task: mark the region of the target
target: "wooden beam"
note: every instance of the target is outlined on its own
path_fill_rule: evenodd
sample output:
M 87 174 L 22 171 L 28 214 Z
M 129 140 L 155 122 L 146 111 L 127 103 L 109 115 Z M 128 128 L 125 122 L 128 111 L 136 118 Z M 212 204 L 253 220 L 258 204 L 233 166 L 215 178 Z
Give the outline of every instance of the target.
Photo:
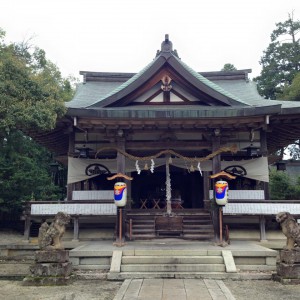
M 228 124 L 236 126 L 242 125 L 246 125 L 250 128 L 249 124 L 252 124 L 252 127 L 257 127 L 261 126 L 264 122 L 264 118 L 255 116 L 255 117 L 228 118 L 187 118 L 173 119 L 159 118 L 159 117 L 151 119 L 125 119 L 107 118 L 97 119 L 93 118 L 89 119 L 85 118 L 80 118 L 78 121 L 79 126 L 82 127 L 89 125 L 98 126 L 98 125 L 105 126 L 111 125 L 117 127 L 132 125 L 141 125 L 145 124 L 152 125 L 162 124 L 166 125 L 171 124 L 184 124 L 203 125 L 212 127 L 216 125 L 224 125 Z
M 126 149 L 131 150 L 151 150 L 158 149 L 156 150 L 169 148 L 172 149 L 185 149 L 193 150 L 208 149 L 212 148 L 210 142 L 204 141 L 170 141 L 166 142 L 160 141 L 161 142 L 145 141 L 127 141 L 126 144 Z

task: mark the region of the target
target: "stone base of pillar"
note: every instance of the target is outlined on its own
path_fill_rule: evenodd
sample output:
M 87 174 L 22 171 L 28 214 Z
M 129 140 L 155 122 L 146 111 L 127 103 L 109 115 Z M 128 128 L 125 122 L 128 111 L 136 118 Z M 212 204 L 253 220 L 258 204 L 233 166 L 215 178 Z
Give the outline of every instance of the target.
M 35 252 L 35 262 L 30 268 L 31 275 L 23 279 L 23 284 L 27 286 L 31 286 L 65 285 L 70 282 L 70 276 L 73 270 L 71 261 L 69 263 L 69 251 L 65 250 L 41 250 Z
M 294 250 L 281 250 L 280 253 L 280 262 L 277 263 L 277 274 L 274 275 L 274 280 L 281 282 L 283 284 L 299 284 L 300 282 L 300 254 L 299 250 L 292 249 Z

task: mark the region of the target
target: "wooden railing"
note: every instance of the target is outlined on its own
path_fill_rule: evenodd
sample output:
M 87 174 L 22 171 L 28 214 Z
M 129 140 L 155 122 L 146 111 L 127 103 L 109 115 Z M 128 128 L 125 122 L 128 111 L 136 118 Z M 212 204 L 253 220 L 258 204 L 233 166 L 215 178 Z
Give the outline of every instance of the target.
M 103 199 L 101 200 L 85 200 L 63 201 L 40 201 L 28 202 L 25 211 L 24 210 L 25 221 L 24 238 L 29 240 L 30 236 L 30 230 L 31 222 L 32 218 L 37 217 L 41 217 L 42 219 L 48 217 L 53 217 L 59 212 L 64 212 L 70 215 L 73 220 L 74 228 L 74 235 L 73 239 L 78 241 L 79 233 L 79 221 L 80 217 L 87 216 L 117 216 L 117 208 L 113 200 L 109 199 Z

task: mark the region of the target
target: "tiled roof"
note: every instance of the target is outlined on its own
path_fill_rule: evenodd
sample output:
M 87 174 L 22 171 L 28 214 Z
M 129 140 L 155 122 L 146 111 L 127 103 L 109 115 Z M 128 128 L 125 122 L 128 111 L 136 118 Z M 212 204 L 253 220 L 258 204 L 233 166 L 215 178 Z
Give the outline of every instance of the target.
M 70 108 L 84 108 L 92 104 L 100 99 L 104 97 L 112 91 L 119 87 L 122 84 L 119 82 L 88 82 L 84 83 L 81 83 L 77 85 L 76 93 L 75 94 L 72 100 L 68 102 L 66 102 L 66 106 Z
M 209 80 L 203 76 L 199 73 L 195 71 L 190 67 L 178 58 L 174 56 L 177 61 L 191 74 L 200 81 L 204 84 L 208 86 L 214 90 L 232 99 L 238 101 L 236 102 L 242 103 L 247 105 L 247 103 L 243 102 L 240 98 L 222 88 L 221 86 Z
M 155 62 L 158 58 L 156 58 L 138 73 L 136 74 L 128 80 L 117 87 L 109 92 L 109 93 L 99 99 L 93 103 L 88 106 L 90 106 L 107 98 L 115 94 L 124 89 L 135 81 L 143 75 Z
M 231 76 L 230 72 L 210 72 L 204 73 L 208 78 L 200 74 L 184 63 L 172 50 L 172 44 L 166 35 L 166 39 L 162 44 L 162 51 L 157 54 L 156 58 L 138 73 L 108 73 L 86 72 L 81 73 L 88 79 L 85 83 L 79 84 L 75 96 L 71 101 L 66 103 L 67 108 L 80 109 L 80 108 L 97 109 L 104 109 L 104 107 L 112 106 L 115 102 L 125 97 L 136 89 L 162 67 L 164 63 L 168 63 L 173 67 L 181 74 L 192 81 L 195 87 L 205 92 L 213 98 L 217 99 L 225 104 L 228 116 L 237 116 L 237 111 L 245 108 L 264 108 L 281 105 L 281 114 L 300 113 L 300 105 L 298 102 L 286 101 L 268 100 L 261 97 L 258 93 L 255 83 L 247 79 L 247 74 L 248 70 L 233 71 Z M 214 106 L 213 107 L 201 106 L 193 108 L 189 105 L 189 109 L 203 109 L 209 116 L 211 110 L 219 110 L 223 108 Z M 178 107 L 174 108 L 171 105 L 166 108 L 172 110 L 179 109 Z M 105 80 L 97 80 L 98 75 L 101 78 L 106 76 Z M 155 109 L 149 107 L 143 106 L 144 110 Z M 131 106 L 125 110 L 134 110 L 135 108 Z M 162 106 L 154 110 L 163 110 Z M 129 76 L 133 76 L 123 83 Z M 243 73 L 246 75 L 243 79 Z M 240 110 L 238 114 L 243 113 Z M 112 74 L 111 79 L 108 77 Z
M 128 80 L 127 82 L 123 83 L 117 82 L 90 82 L 82 83 L 77 86 L 77 90 L 75 95 L 72 101 L 66 103 L 66 106 L 72 108 L 80 108 L 87 107 L 100 100 L 101 99 L 105 99 L 109 95 L 115 93 L 129 84 Z M 273 100 L 273 101 L 262 98 L 258 93 L 254 82 L 240 79 L 238 80 L 223 80 L 209 81 L 211 85 L 218 86 L 220 90 L 227 91 L 227 95 L 231 95 L 232 98 L 237 99 L 241 99 L 238 101 L 246 104 L 244 105 L 257 106 L 263 106 L 278 105 L 280 102 Z M 300 104 L 292 102 L 290 105 L 287 101 L 283 101 L 284 107 L 288 107 L 293 106 L 298 107 Z M 136 79 L 137 75 L 136 77 L 132 80 Z M 203 80 L 205 78 L 202 76 Z

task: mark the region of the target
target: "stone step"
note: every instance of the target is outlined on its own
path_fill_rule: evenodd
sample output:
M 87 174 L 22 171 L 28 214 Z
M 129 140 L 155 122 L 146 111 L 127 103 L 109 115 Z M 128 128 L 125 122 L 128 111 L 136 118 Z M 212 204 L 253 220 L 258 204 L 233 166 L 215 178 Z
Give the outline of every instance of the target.
M 194 233 L 196 234 L 187 233 L 185 234 L 184 232 L 183 237 L 185 239 L 189 239 L 203 241 L 208 241 L 212 239 L 213 239 L 213 233 L 211 234 L 202 234 Z
M 256 272 L 250 273 L 236 273 L 214 272 L 123 272 L 121 273 L 109 273 L 107 277 L 108 280 L 113 280 L 136 279 L 140 279 L 145 278 L 143 279 L 164 278 L 178 278 L 178 279 L 182 278 L 191 279 L 191 278 L 198 279 L 209 279 L 224 280 L 228 279 L 239 280 L 272 280 L 272 273 L 260 273 L 262 272 L 254 273 Z
M 223 264 L 223 257 L 221 256 L 174 256 L 170 257 L 162 256 L 123 256 L 122 259 L 122 264 Z
M 75 265 L 72 267 L 76 270 L 108 270 L 110 269 L 110 265 Z
M 153 233 L 146 233 L 148 234 L 144 233 L 146 234 L 135 234 L 132 236 L 133 240 L 140 239 L 152 239 L 156 238 L 156 235 Z
M 222 251 L 221 249 L 211 250 L 201 250 L 203 249 L 195 250 L 190 250 L 186 249 L 182 250 L 176 249 L 150 249 L 152 250 L 146 249 L 135 249 L 135 253 L 134 251 L 135 256 L 170 256 L 168 257 L 177 256 L 220 256 L 222 255 Z
M 144 264 L 140 265 L 134 264 L 127 264 L 125 265 L 121 265 L 121 272 L 225 272 L 225 265 L 223 264 Z
M 241 271 L 255 271 L 260 272 L 271 271 L 275 271 L 276 269 L 276 265 L 244 265 L 236 265 L 236 268 L 240 270 Z
M 72 250 L 69 253 L 69 257 L 78 257 L 76 258 L 83 257 L 111 257 L 113 253 L 113 250 L 81 250 L 80 247 L 79 247 Z

